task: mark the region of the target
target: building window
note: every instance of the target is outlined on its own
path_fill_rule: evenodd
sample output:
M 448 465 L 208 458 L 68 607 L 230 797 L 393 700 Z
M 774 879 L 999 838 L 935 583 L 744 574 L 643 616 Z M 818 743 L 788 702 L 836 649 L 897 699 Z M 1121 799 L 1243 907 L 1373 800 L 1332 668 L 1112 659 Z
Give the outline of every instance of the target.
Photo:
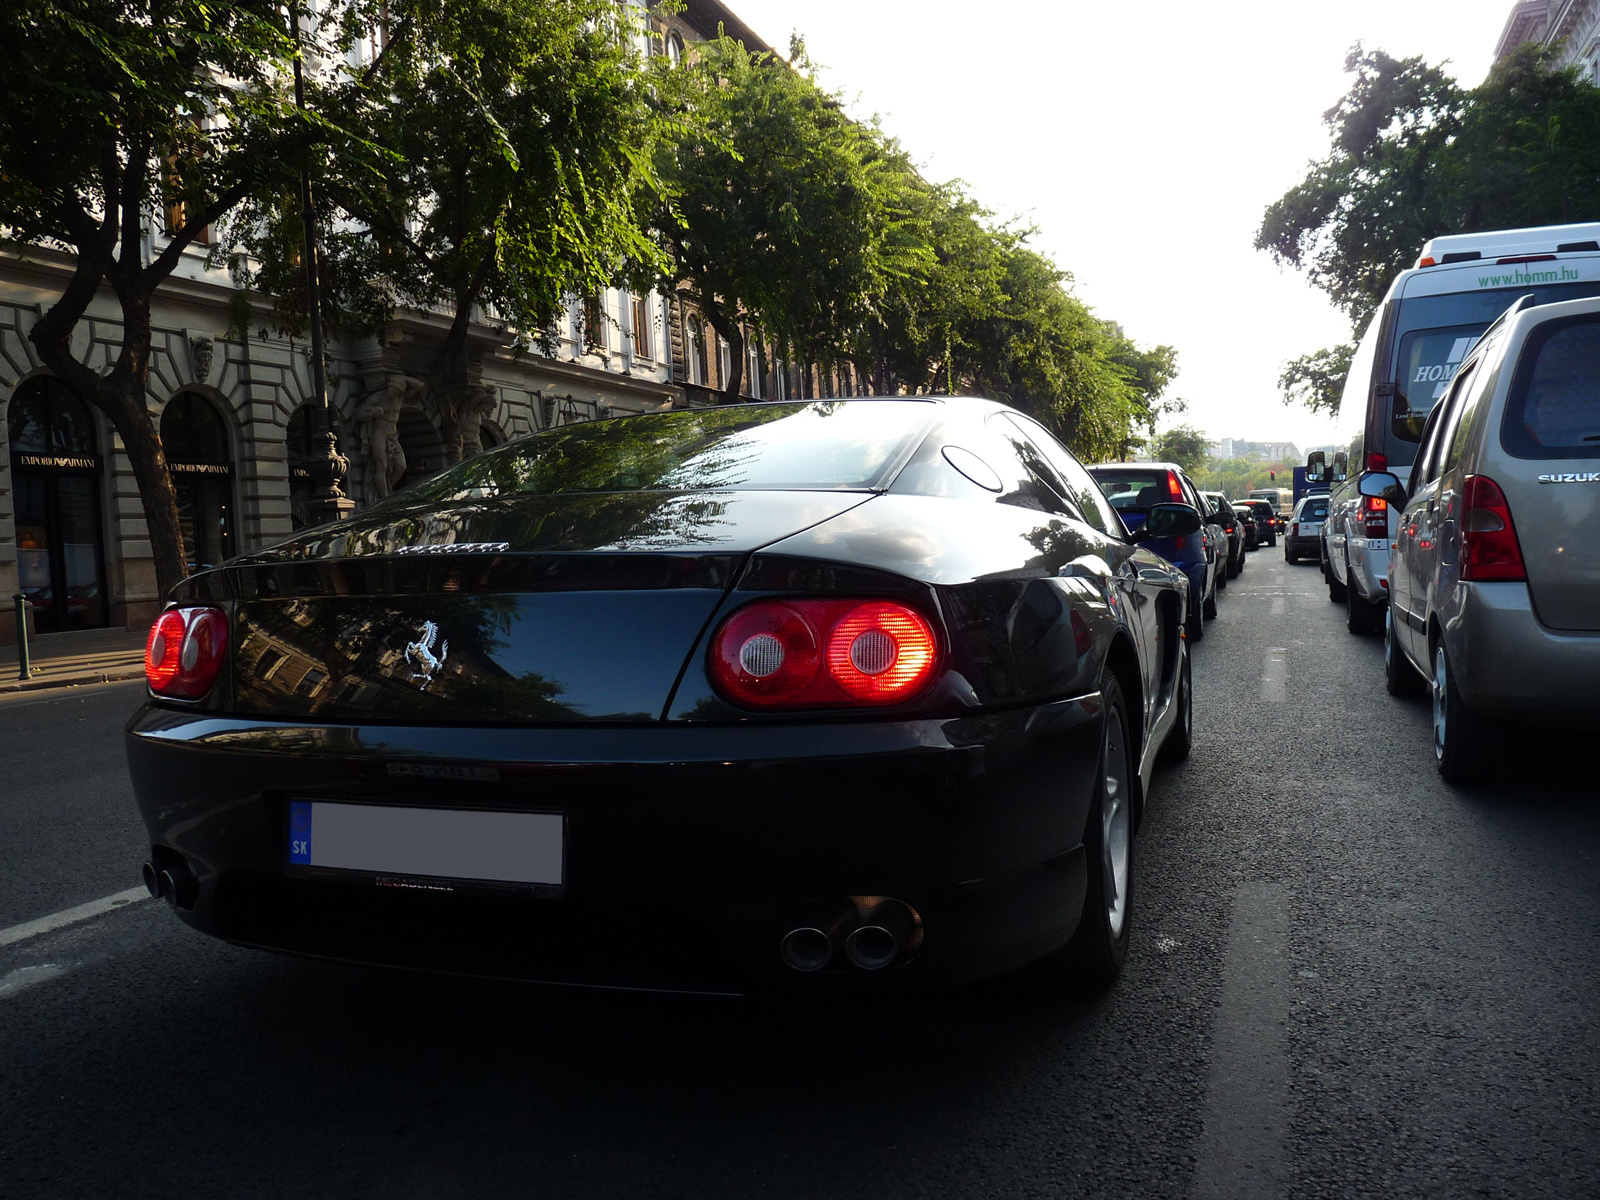
M 649 360 L 652 356 L 650 320 L 648 297 L 634 296 L 631 302 L 632 353 L 635 358 Z
M 671 65 L 675 67 L 681 64 L 684 52 L 684 44 L 682 39 L 676 31 L 669 31 L 666 36 L 665 43 L 665 51 Z
M 760 399 L 762 395 L 761 364 L 760 348 L 755 338 L 747 340 L 746 370 L 748 381 L 746 388 L 746 393 L 753 398 Z
M 718 385 L 725 388 L 732 375 L 731 345 L 719 335 L 717 339 L 718 353 Z
M 705 340 L 702 326 L 698 317 L 690 316 L 685 323 L 686 343 L 685 350 L 686 364 L 690 384 L 705 386 L 707 382 L 707 362 Z
M 604 312 L 602 297 L 597 294 L 584 297 L 581 305 L 582 341 L 585 350 L 604 354 L 606 347 Z
M 234 554 L 234 515 L 230 442 L 226 421 L 213 403 L 203 395 L 181 391 L 168 402 L 160 417 L 160 435 L 174 485 L 188 568 L 191 572 L 215 566 Z

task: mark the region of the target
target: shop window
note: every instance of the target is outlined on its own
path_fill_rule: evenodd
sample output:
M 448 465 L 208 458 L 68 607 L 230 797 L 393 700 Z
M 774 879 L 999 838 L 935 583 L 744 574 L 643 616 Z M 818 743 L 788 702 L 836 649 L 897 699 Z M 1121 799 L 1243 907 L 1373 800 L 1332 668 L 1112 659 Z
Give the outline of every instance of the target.
M 160 420 L 160 433 L 177 498 L 180 523 L 189 571 L 205 570 L 226 560 L 235 553 L 235 503 L 233 497 L 233 467 L 227 423 L 215 404 L 207 396 L 181 391 L 168 402 Z

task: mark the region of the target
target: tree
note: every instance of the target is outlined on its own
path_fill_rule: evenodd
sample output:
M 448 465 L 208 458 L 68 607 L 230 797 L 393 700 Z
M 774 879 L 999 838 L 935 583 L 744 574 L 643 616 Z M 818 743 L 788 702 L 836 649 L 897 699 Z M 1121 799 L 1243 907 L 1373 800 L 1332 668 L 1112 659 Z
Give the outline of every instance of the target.
M 157 586 L 164 594 L 184 578 L 185 554 L 175 494 L 157 426 L 147 406 L 152 297 L 202 230 L 221 221 L 254 191 L 269 184 L 314 134 L 286 101 L 283 85 L 294 51 L 281 6 L 271 0 L 10 0 L 0 7 L 0 41 L 7 49 L 0 94 L 0 224 L 14 243 L 65 252 L 73 257 L 73 276 L 28 334 L 42 360 L 69 388 L 108 417 L 125 448 L 139 491 L 151 542 Z M 103 285 L 109 286 L 121 312 L 120 346 L 106 371 L 94 346 L 76 356 L 72 338 Z M 167 241 L 153 252 L 146 231 L 153 213 L 165 214 Z
M 724 37 L 696 46 L 693 59 L 662 76 L 662 96 L 690 119 L 676 141 L 661 146 L 657 165 L 669 199 L 656 224 L 673 262 L 662 283 L 683 286 L 696 307 L 730 347 L 731 373 L 722 383 L 725 401 L 738 399 L 745 355 L 742 321 L 748 319 L 810 363 L 814 357 L 832 358 L 874 309 L 890 279 L 907 275 L 926 254 L 925 241 L 895 236 L 896 213 L 909 215 L 912 206 L 891 147 L 845 114 L 836 98 L 818 87 L 798 41 L 789 64 Z
M 1286 363 L 1278 381 L 1286 401 L 1301 403 L 1314 413 L 1323 412 L 1331 416 L 1337 414 L 1345 381 L 1355 349 L 1354 345 L 1348 343 L 1307 354 Z
M 1464 91 L 1437 66 L 1354 47 L 1345 67 L 1356 76 L 1348 93 L 1324 115 L 1333 142 L 1328 157 L 1312 163 L 1306 177 L 1267 208 L 1254 243 L 1281 263 L 1300 268 L 1361 328 L 1399 271 L 1413 265 L 1424 241 L 1445 234 L 1600 219 L 1600 89 L 1582 80 L 1574 69 L 1555 69 L 1551 48 L 1528 44 L 1497 64 L 1480 87 Z M 1348 369 L 1348 347 L 1331 347 L 1287 364 L 1280 381 L 1287 402 L 1305 403 L 1315 410 L 1337 408 L 1335 370 Z
M 1178 425 L 1158 436 L 1153 440 L 1152 453 L 1156 461 L 1175 462 L 1190 472 L 1195 472 L 1205 465 L 1210 455 L 1210 442 L 1200 430 L 1188 425 Z
M 474 431 L 464 428 L 460 414 L 471 393 L 469 332 L 484 310 L 524 341 L 544 341 L 572 295 L 588 296 L 622 281 L 644 287 L 660 273 L 664 260 L 644 227 L 645 210 L 655 201 L 654 147 L 674 123 L 660 112 L 633 44 L 638 31 L 611 0 L 386 0 L 380 10 L 389 38 L 373 63 L 353 78 L 326 80 L 313 102 L 331 113 L 344 136 L 330 141 L 317 167 L 331 318 L 359 331 L 380 327 L 398 306 L 444 306 L 451 315 L 448 330 L 434 351 L 425 384 L 441 417 L 447 462 L 458 462 Z M 242 281 L 272 293 L 288 326 L 298 328 L 306 314 L 296 280 L 300 220 L 285 196 L 268 197 L 250 221 L 237 223 L 234 260 Z M 352 10 L 330 34 L 335 59 L 371 33 L 378 12 Z

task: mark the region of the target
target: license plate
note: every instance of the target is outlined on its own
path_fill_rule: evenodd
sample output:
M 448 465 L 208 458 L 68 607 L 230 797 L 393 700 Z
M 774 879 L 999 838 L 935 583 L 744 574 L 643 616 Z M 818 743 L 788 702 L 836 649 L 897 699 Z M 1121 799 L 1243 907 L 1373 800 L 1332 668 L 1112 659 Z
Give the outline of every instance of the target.
M 379 883 L 394 877 L 560 889 L 564 882 L 564 817 L 560 814 L 423 808 L 304 800 L 289 801 L 288 862 L 292 868 L 357 872 L 379 877 Z

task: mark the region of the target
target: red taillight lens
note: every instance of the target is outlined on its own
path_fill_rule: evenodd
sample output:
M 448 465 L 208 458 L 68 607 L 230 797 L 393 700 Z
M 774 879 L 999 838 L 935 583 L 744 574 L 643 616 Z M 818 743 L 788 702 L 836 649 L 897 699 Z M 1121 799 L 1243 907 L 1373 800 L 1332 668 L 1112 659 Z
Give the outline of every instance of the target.
M 1176 472 L 1169 470 L 1167 474 L 1167 487 L 1171 501 L 1175 503 L 1184 503 L 1184 497 L 1182 488 Z
M 742 707 L 762 709 L 825 708 L 893 704 L 913 697 L 931 680 L 937 668 L 938 642 L 931 625 L 916 609 L 891 601 L 790 599 L 782 601 L 759 601 L 736 612 L 721 625 L 711 643 L 708 665 L 713 686 L 725 698 Z
M 1387 457 L 1381 452 L 1369 451 L 1366 456 L 1366 470 L 1370 472 L 1375 471 L 1379 472 L 1387 470 Z
M 1388 538 L 1388 502 L 1382 498 L 1364 497 L 1361 503 L 1360 517 L 1364 525 L 1366 537 L 1371 538 Z
M 1461 525 L 1460 578 L 1467 581 L 1526 581 L 1527 575 L 1508 505 L 1502 490 L 1491 478 L 1484 476 L 1467 476 L 1463 490 Z
M 197 699 L 209 692 L 215 683 L 226 654 L 228 635 L 228 622 L 225 614 L 217 608 L 192 607 L 166 610 L 153 625 L 148 639 L 145 661 L 147 684 L 154 695 L 168 698 Z
M 1299 536 L 1299 522 L 1297 521 L 1291 524 L 1290 531 L 1291 536 Z

